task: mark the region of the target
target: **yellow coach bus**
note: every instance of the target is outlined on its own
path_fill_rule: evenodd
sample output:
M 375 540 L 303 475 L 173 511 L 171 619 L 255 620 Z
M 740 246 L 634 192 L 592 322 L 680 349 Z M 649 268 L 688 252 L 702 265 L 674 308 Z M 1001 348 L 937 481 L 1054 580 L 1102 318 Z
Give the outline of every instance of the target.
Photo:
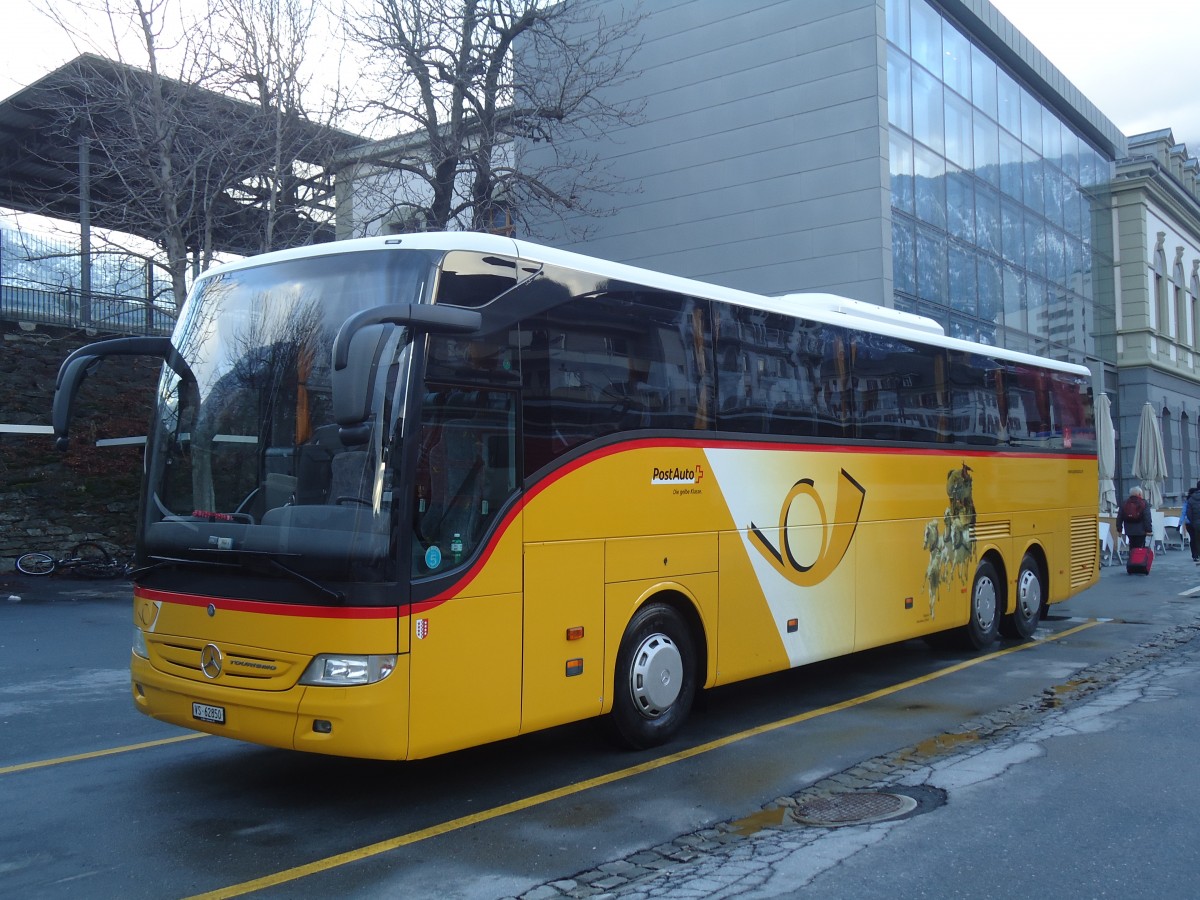
M 954 637 L 976 648 L 1033 633 L 1045 608 L 1094 583 L 1098 576 L 1095 437 L 1087 369 L 950 338 L 932 320 L 827 295 L 757 296 L 490 235 L 457 233 L 367 239 L 275 253 L 219 267 L 199 278 L 172 337 L 105 340 L 72 353 L 60 371 L 53 421 L 63 444 L 77 385 L 101 357 L 153 353 L 165 360 L 148 437 L 134 589 L 133 701 L 144 714 L 185 727 L 277 747 L 360 757 L 415 759 L 605 714 L 628 744 L 647 748 L 677 734 L 698 690 L 914 637 Z

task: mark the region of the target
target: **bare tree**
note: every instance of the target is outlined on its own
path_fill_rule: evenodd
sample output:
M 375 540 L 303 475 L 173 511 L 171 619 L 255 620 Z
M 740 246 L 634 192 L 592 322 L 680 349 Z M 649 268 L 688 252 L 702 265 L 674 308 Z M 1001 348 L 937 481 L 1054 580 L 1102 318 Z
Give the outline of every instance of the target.
M 215 0 L 197 17 L 183 18 L 181 0 L 91 0 L 93 34 L 49 8 L 53 17 L 83 46 L 103 52 L 85 54 L 55 74 L 53 90 L 38 99 L 40 108 L 57 110 L 40 146 L 47 165 L 63 172 L 63 185 L 70 191 L 78 161 L 86 159 L 89 203 L 86 216 L 113 240 L 121 233 L 143 237 L 159 249 L 147 255 L 168 273 L 177 305 L 184 300 L 192 273 L 208 267 L 219 252 L 241 255 L 318 240 L 330 231 L 331 204 L 317 208 L 333 191 L 324 161 L 358 139 L 311 122 L 301 103 L 307 87 L 300 74 L 312 23 L 311 5 L 295 0 L 249 0 L 244 4 Z M 66 211 L 60 195 L 43 210 L 51 215 Z
M 548 213 L 561 217 L 569 213 L 604 214 L 594 201 L 617 188 L 588 150 L 589 141 L 602 140 L 612 130 L 639 117 L 643 104 L 622 93 L 636 76 L 630 65 L 640 43 L 636 37 L 641 13 L 599 0 L 373 0 L 353 29 L 366 50 L 370 76 L 381 92 L 364 106 L 390 128 L 394 136 L 349 161 L 358 165 L 355 192 L 366 192 L 374 182 L 378 195 L 365 200 L 374 221 L 400 222 L 404 228 L 495 230 L 512 219 L 527 225 Z M 526 156 L 522 151 L 532 144 L 542 144 L 541 152 Z
M 341 56 L 332 35 L 333 20 L 325 6 L 312 0 L 209 0 L 208 32 L 220 90 L 228 96 L 243 98 L 256 107 L 255 128 L 241 139 L 253 138 L 257 165 L 241 173 L 237 188 L 244 201 L 260 209 L 258 248 L 263 251 L 310 242 L 328 227 L 333 212 L 331 179 L 328 164 L 340 143 L 343 147 L 350 138 L 331 130 L 344 111 L 339 69 Z M 322 79 L 318 82 L 313 67 L 320 65 Z
M 160 249 L 161 255 L 149 254 L 168 274 L 177 304 L 186 296 L 189 253 L 196 246 L 194 222 L 207 151 L 202 127 L 194 120 L 197 110 L 185 108 L 185 83 L 201 83 L 206 76 L 207 61 L 186 49 L 172 48 L 178 80 L 163 74 L 161 39 L 171 0 L 99 0 L 89 6 L 91 31 L 65 18 L 60 8 L 48 7 L 50 14 L 81 46 L 109 54 L 84 54 L 58 72 L 52 89 L 38 99 L 43 108 L 56 110 L 42 147 L 78 148 L 79 182 L 88 184 L 86 213 L 82 208 L 79 215 L 103 226 L 107 236 L 123 233 L 144 237 Z M 70 170 L 74 161 L 68 156 L 43 161 Z

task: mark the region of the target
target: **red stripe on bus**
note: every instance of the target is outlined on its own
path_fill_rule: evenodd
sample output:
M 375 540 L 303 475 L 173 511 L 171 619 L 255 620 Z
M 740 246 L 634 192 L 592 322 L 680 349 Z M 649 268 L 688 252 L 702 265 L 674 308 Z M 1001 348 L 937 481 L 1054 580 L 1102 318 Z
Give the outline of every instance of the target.
M 976 457 L 1000 457 L 1018 459 L 1065 459 L 1096 460 L 1096 453 L 1044 453 L 978 448 L 959 448 L 888 447 L 752 441 L 731 439 L 713 440 L 690 438 L 656 439 L 647 438 L 620 442 L 589 452 L 564 465 L 532 488 L 524 497 L 526 502 L 567 475 L 599 459 L 620 453 L 641 449 L 742 450 L 757 450 L 847 454 L 879 454 L 913 456 Z
M 457 595 L 459 591 L 473 580 L 483 568 L 506 533 L 523 509 L 529 498 L 536 491 L 528 495 L 521 497 L 509 510 L 493 533 L 492 538 L 484 547 L 479 556 L 466 572 L 447 589 L 424 601 L 417 601 L 409 604 L 408 613 L 414 616 L 431 610 Z M 550 481 L 557 481 L 566 472 L 558 471 Z
M 135 590 L 135 597 L 186 606 L 205 607 L 211 605 L 220 610 L 295 617 L 338 619 L 396 619 L 399 614 L 399 607 L 331 607 L 223 598 L 214 598 L 149 589 L 139 588 Z
M 812 453 L 835 453 L 884 454 L 909 456 L 978 457 L 1000 457 L 1018 459 L 1063 459 L 1096 460 L 1096 453 L 1041 453 L 981 448 L 957 448 L 885 447 L 753 441 L 730 439 L 717 440 L 692 438 L 672 438 L 662 439 L 647 438 L 618 442 L 589 452 L 561 466 L 526 492 L 510 510 L 474 564 L 447 589 L 426 600 L 411 603 L 411 615 L 427 613 L 455 596 L 476 577 L 515 518 L 534 497 L 568 475 L 598 460 L 621 453 L 644 449 L 741 450 L 801 451 Z

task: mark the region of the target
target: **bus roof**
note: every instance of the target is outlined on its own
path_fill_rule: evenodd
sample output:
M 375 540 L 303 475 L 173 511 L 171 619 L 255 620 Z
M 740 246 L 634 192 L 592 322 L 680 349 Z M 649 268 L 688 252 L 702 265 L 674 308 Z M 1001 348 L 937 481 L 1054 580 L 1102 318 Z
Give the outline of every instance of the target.
M 472 232 L 422 232 L 410 234 L 353 239 L 278 251 L 246 258 L 212 268 L 205 276 L 300 258 L 385 249 L 457 250 L 513 256 L 526 260 L 579 270 L 593 275 L 786 315 L 799 316 L 820 322 L 903 338 L 916 342 L 987 355 L 999 359 L 1035 365 L 1089 377 L 1091 370 L 1079 365 L 947 336 L 939 324 L 930 318 L 828 293 L 789 293 L 777 296 L 763 295 L 628 265 L 503 236 Z

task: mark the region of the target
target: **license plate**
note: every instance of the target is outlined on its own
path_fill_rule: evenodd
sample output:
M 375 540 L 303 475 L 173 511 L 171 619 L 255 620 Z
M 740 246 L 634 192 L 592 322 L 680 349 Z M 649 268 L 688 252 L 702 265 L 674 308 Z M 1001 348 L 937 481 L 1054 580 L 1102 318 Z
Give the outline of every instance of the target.
M 225 711 L 223 707 L 209 705 L 197 702 L 193 702 L 193 717 L 198 720 L 211 723 L 220 724 L 225 724 Z

